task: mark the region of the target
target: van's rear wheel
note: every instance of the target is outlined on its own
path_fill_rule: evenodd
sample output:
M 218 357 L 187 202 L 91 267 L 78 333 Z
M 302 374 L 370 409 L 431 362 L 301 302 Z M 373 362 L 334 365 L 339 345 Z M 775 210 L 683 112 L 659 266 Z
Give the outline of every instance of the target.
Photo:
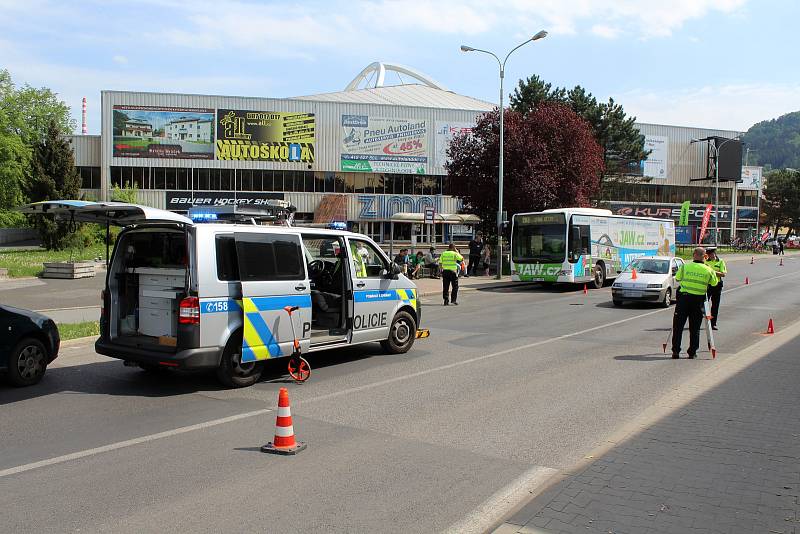
M 236 388 L 248 387 L 254 384 L 260 379 L 264 366 L 263 362 L 241 362 L 242 344 L 242 339 L 241 335 L 234 335 L 228 342 L 223 353 L 220 364 L 216 371 L 217 377 L 224 386 Z
M 416 338 L 416 333 L 417 327 L 415 319 L 406 311 L 400 311 L 395 316 L 390 326 L 388 339 L 380 342 L 383 348 L 388 354 L 399 354 L 406 353 L 412 346 Z

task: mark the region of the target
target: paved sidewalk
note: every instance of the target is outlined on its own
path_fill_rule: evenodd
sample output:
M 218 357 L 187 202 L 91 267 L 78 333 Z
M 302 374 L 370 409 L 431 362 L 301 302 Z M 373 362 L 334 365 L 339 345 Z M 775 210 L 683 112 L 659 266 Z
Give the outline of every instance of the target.
M 800 533 L 800 387 L 800 336 L 795 338 L 627 441 L 621 443 L 581 470 L 557 483 L 526 505 L 497 530 L 496 534 L 547 532 L 614 533 Z M 675 365 L 692 365 L 690 361 L 682 360 Z

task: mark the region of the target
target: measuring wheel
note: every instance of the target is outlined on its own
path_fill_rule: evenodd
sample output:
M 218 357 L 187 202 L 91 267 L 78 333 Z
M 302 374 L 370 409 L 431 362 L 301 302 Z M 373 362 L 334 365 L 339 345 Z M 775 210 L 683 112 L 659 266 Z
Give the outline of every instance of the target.
M 289 360 L 288 367 L 288 371 L 290 375 L 296 382 L 301 383 L 306 381 L 311 376 L 311 369 L 309 363 L 302 356 L 296 355 L 292 355 Z

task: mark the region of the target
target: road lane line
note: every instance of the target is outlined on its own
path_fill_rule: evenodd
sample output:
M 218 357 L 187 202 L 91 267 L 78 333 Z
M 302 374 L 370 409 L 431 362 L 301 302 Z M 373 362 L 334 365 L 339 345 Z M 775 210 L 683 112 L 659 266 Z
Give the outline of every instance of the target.
M 477 534 L 485 532 L 499 521 L 507 512 L 508 508 L 517 504 L 526 498 L 553 475 L 557 473 L 556 469 L 540 466 L 534 466 L 510 484 L 499 490 L 467 516 L 442 532 L 449 534 Z
M 262 409 L 178 428 L 171 430 L 114 443 L 43 460 L 5 469 L 0 471 L 0 478 L 34 470 L 39 468 L 62 463 L 124 448 L 186 433 L 216 426 L 247 418 L 263 415 L 272 411 L 271 409 Z

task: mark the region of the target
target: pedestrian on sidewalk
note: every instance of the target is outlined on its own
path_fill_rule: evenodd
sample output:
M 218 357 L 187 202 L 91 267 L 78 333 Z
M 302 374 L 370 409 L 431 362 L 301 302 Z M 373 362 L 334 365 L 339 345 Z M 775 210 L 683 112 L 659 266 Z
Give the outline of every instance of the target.
M 484 271 L 484 276 L 489 276 L 489 269 L 491 262 L 491 256 L 492 252 L 491 245 L 486 242 L 481 253 L 481 264 Z
M 778 241 L 779 253 L 779 255 L 785 255 L 784 250 L 784 243 L 785 239 L 783 240 L 782 241 L 779 237 Z
M 401 269 L 402 274 L 407 275 L 408 273 L 408 266 L 409 262 L 408 249 L 403 248 L 399 251 L 398 255 L 394 258 L 394 263 L 396 263 Z
M 687 351 L 689 359 L 694 359 L 699 346 L 700 329 L 704 313 L 704 305 L 709 286 L 717 285 L 718 279 L 713 269 L 705 264 L 706 255 L 704 247 L 696 247 L 693 252 L 693 262 L 684 264 L 679 269 L 674 278 L 681 283 L 678 293 L 676 307 L 673 318 L 672 337 L 672 359 L 678 359 L 680 354 L 683 331 L 687 317 L 689 321 L 690 335 L 689 347 Z
M 437 261 L 436 250 L 434 246 L 431 246 L 428 252 L 424 257 L 425 261 L 425 265 L 430 271 L 432 278 L 439 278 L 439 265 Z
M 438 259 L 438 263 L 442 266 L 442 280 L 444 305 L 448 306 L 451 301 L 453 305 L 458 305 L 457 299 L 459 282 L 458 281 L 458 273 L 464 258 L 457 250 L 454 244 L 450 243 L 447 250 L 442 253 Z
M 479 231 L 469 243 L 469 261 L 467 273 L 467 276 L 477 276 L 477 271 L 481 262 L 481 255 L 483 247 L 482 235 Z
M 410 279 L 418 279 L 421 275 L 422 268 L 424 263 L 424 254 L 422 251 L 418 251 L 415 255 L 411 256 L 410 265 Z
M 719 280 L 718 284 L 714 286 L 709 286 L 707 295 L 711 303 L 711 325 L 713 330 L 718 330 L 717 326 L 720 303 L 723 284 L 723 279 L 727 273 L 727 268 L 724 260 L 718 257 L 716 247 L 707 247 L 708 258 L 705 263 L 714 270 L 716 275 Z

